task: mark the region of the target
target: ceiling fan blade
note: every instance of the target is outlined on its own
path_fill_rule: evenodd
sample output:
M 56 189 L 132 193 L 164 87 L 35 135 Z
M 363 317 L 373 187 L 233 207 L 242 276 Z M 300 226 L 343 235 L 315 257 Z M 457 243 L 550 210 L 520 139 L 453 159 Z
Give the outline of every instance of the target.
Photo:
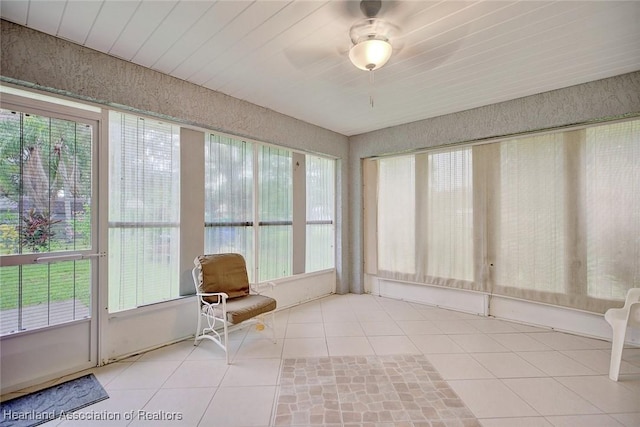
M 325 49 L 293 47 L 284 49 L 284 55 L 290 64 L 296 69 L 304 71 L 322 64 L 332 63 L 344 60 L 345 53 L 339 49 L 333 49 L 329 48 Z
M 389 64 L 400 63 L 404 63 L 405 67 L 416 71 L 428 71 L 439 67 L 446 64 L 453 55 L 464 46 L 468 28 L 462 26 L 442 34 L 431 37 L 427 33 L 425 38 L 421 40 L 416 33 L 412 35 L 408 41 L 407 38 L 399 38 L 394 41 L 394 56 L 393 61 Z M 398 47 L 396 50 L 396 43 Z

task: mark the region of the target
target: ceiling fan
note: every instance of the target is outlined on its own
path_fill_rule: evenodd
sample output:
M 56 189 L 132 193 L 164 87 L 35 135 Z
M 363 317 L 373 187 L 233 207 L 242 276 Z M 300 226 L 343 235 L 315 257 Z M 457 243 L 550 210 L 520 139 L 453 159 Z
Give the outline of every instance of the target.
M 393 47 L 390 41 L 393 37 L 399 33 L 399 28 L 393 24 L 379 17 L 378 16 L 382 7 L 382 0 L 361 0 L 359 6 L 361 11 L 365 17 L 352 25 L 349 31 L 349 35 L 352 43 L 353 44 L 349 51 L 349 58 L 353 65 L 362 70 L 369 72 L 370 87 L 369 91 L 369 103 L 371 108 L 374 108 L 374 97 L 373 90 L 374 76 L 373 72 L 379 69 L 387 63 L 393 52 Z
M 354 66 L 365 71 L 373 71 L 378 69 L 385 65 L 391 56 L 393 49 L 392 45 L 390 41 L 399 31 L 398 27 L 378 17 L 382 4 L 382 0 L 360 0 L 360 9 L 366 18 L 353 24 L 349 31 L 349 35 L 353 45 L 349 51 L 349 57 Z
M 370 79 L 373 79 L 373 72 L 382 68 L 393 56 L 397 64 L 403 64 L 397 69 L 401 72 L 419 71 L 424 72 L 440 65 L 457 50 L 467 33 L 467 25 L 459 25 L 449 29 L 441 23 L 442 19 L 432 18 L 430 11 L 440 4 L 435 2 L 391 0 L 337 0 L 326 3 L 329 13 L 335 15 L 332 24 L 312 33 L 307 37 L 284 49 L 284 54 L 293 67 L 303 70 L 309 70 L 320 65 L 321 71 L 314 71 L 317 77 L 326 70 L 336 71 L 338 67 L 355 67 L 360 70 L 369 71 Z M 428 61 L 423 60 L 426 53 L 430 55 Z M 449 6 L 448 9 L 456 10 L 455 6 Z
M 354 65 L 362 70 L 371 71 L 379 69 L 388 61 L 392 52 L 397 52 L 400 45 L 400 32 L 398 27 L 387 20 L 388 15 L 392 19 L 399 18 L 394 11 L 405 8 L 398 0 L 363 0 L 359 1 L 349 0 L 327 2 L 329 13 L 334 16 L 332 25 L 324 27 L 320 32 L 314 32 L 311 36 L 285 48 L 284 53 L 286 57 L 295 68 L 302 69 L 310 68 L 322 61 L 329 59 L 342 62 L 347 57 L 351 57 Z M 336 27 L 343 29 L 335 31 Z
M 316 78 L 324 78 L 328 81 L 347 81 L 334 78 L 347 69 L 368 71 L 369 81 L 369 105 L 374 108 L 374 72 L 382 68 L 393 56 L 398 64 L 402 63 L 395 74 L 402 73 L 424 72 L 441 64 L 456 49 L 464 28 L 453 29 L 434 36 L 424 30 L 434 22 L 426 11 L 433 7 L 433 2 L 389 0 L 342 0 L 326 2 L 328 12 L 335 16 L 331 26 L 326 26 L 327 30 L 311 33 L 310 37 L 284 49 L 284 54 L 291 64 L 301 70 L 312 70 Z M 423 60 L 425 52 L 436 52 L 426 66 Z

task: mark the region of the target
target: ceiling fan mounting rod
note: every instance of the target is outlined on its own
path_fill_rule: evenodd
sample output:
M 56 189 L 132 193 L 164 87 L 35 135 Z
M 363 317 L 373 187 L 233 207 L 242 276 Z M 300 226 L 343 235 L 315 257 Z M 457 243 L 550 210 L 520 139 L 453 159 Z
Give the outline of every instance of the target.
M 370 18 L 375 17 L 379 12 L 381 8 L 382 4 L 381 0 L 362 0 L 360 3 L 360 8 L 364 15 Z
M 389 41 L 395 28 L 393 25 L 381 19 L 375 18 L 368 18 L 354 24 L 351 28 L 349 33 L 352 43 L 356 44 L 365 40 L 372 40 L 370 39 L 378 40 Z

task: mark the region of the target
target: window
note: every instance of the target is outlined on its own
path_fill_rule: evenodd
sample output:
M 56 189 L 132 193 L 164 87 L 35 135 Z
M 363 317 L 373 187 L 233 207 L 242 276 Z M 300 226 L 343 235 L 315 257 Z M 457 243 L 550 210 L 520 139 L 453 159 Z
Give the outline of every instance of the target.
M 499 160 L 498 207 L 496 217 L 491 219 L 494 223 L 494 238 L 496 254 L 493 260 L 495 285 L 550 292 L 564 292 L 567 242 L 567 214 L 565 152 L 564 134 L 558 133 L 501 142 L 499 146 Z
M 474 281 L 473 215 L 472 151 L 468 148 L 428 154 L 428 172 L 426 198 L 421 216 L 426 217 L 426 232 L 418 237 L 424 242 L 426 254 L 426 274 L 430 277 Z
M 0 183 L 0 200 L 4 214 L 2 218 L 3 232 L 0 247 L 0 254 L 19 254 L 80 250 L 91 248 L 90 209 L 90 199 L 92 187 L 92 126 L 72 121 L 0 109 L 1 164 Z
M 253 171 L 253 144 L 223 136 L 210 134 L 205 146 L 205 253 L 219 253 L 232 252 L 241 253 L 246 259 L 249 278 L 253 277 L 254 244 L 253 227 L 253 198 L 254 194 Z
M 259 251 L 258 255 L 259 265 L 259 281 L 265 281 L 292 275 L 292 228 L 293 222 L 292 175 L 292 168 L 291 151 L 261 145 L 258 150 L 259 160 L 258 164 L 259 174 L 258 183 L 259 193 L 258 197 L 259 201 L 258 213 L 259 217 Z
M 335 195 L 335 160 L 313 156 L 306 156 L 306 266 L 305 271 L 310 272 L 333 268 L 335 263 L 335 236 L 334 217 L 335 209 L 334 205 Z
M 629 287 L 640 286 L 640 120 L 636 120 L 608 125 L 593 127 L 586 130 L 586 165 L 585 169 L 586 189 L 586 207 L 585 211 L 587 235 L 586 243 L 588 296 L 596 298 L 618 300 L 623 300 Z
M 62 260 L 66 257 L 89 255 L 95 247 L 95 236 L 92 232 L 93 154 L 95 125 L 80 121 L 66 120 L 43 114 L 34 114 L 8 109 L 0 109 L 0 265 L 0 304 L 0 336 L 91 317 L 91 293 L 92 265 L 90 260 Z
M 392 273 L 409 274 L 413 276 L 416 272 L 416 237 L 416 221 L 415 212 L 416 208 L 415 191 L 415 156 L 404 156 L 395 158 L 381 159 L 379 166 L 378 206 L 378 269 Z
M 109 312 L 129 309 L 178 297 L 179 293 L 180 174 L 179 128 L 173 125 L 117 112 L 109 112 Z
M 367 273 L 395 279 L 473 289 L 496 294 L 602 313 L 624 297 L 628 289 L 640 283 L 640 183 L 640 120 L 592 126 L 582 129 L 549 133 L 462 148 L 443 149 L 414 155 L 376 160 L 378 167 L 369 167 L 376 192 L 363 192 L 375 201 L 366 201 L 364 206 L 376 206 L 378 230 L 367 227 L 368 240 L 377 239 L 376 270 Z
M 473 281 L 473 199 L 471 149 L 466 149 L 383 159 L 379 160 L 378 209 L 378 265 L 389 277 L 438 284 L 444 280 L 460 280 Z
M 244 254 L 247 263 L 250 280 L 262 282 L 301 273 L 334 268 L 335 262 L 334 200 L 335 196 L 335 160 L 296 153 L 289 150 L 255 142 L 248 142 L 232 137 L 213 134 L 208 136 L 205 150 L 205 253 L 235 252 Z M 294 162 L 299 170 L 299 190 L 294 197 Z M 293 271 L 294 253 L 300 254 L 298 271 Z M 294 201 L 301 209 L 300 214 L 294 214 Z M 294 240 L 294 232 L 300 235 Z

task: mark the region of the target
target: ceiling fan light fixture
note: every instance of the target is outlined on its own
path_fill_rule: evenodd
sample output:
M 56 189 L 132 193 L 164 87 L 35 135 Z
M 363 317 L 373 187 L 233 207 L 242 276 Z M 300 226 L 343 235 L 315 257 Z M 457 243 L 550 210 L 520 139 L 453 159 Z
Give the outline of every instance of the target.
M 349 57 L 352 63 L 358 68 L 367 71 L 372 71 L 381 68 L 389 59 L 392 53 L 392 45 L 386 40 L 372 38 L 361 41 L 355 44 L 349 51 Z

